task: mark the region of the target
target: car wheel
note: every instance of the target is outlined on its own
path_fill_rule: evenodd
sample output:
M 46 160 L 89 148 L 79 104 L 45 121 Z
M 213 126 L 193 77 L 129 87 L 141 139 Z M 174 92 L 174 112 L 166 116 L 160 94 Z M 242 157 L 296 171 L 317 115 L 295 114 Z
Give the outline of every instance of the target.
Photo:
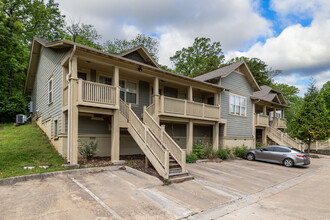
M 284 158 L 283 165 L 287 167 L 292 167 L 294 164 L 293 160 L 288 158 L 286 158 L 285 160 Z
M 251 161 L 255 160 L 255 157 L 253 153 L 248 153 L 246 157 L 247 159 L 247 160 Z

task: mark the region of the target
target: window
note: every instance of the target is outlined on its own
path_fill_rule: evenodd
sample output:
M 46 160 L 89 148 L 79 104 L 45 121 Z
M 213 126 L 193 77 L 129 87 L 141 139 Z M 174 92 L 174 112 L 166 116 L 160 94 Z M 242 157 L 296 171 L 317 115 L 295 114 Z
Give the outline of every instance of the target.
M 196 102 L 202 103 L 203 101 L 202 97 L 200 96 L 193 96 L 193 101 Z
M 120 89 L 120 98 L 126 102 L 128 103 L 137 104 L 137 84 L 135 83 L 122 80 L 119 81 Z
M 53 101 L 53 78 L 50 78 L 48 81 L 48 104 L 51 104 Z
M 112 85 L 112 79 L 108 77 L 100 76 L 99 77 L 99 82 L 104 84 L 111 85 Z
M 57 138 L 58 136 L 58 120 L 54 120 L 54 138 Z
M 246 116 L 246 98 L 244 97 L 232 94 L 230 94 L 230 114 L 238 115 L 242 116 Z
M 87 73 L 78 72 L 78 78 L 85 80 L 87 80 Z

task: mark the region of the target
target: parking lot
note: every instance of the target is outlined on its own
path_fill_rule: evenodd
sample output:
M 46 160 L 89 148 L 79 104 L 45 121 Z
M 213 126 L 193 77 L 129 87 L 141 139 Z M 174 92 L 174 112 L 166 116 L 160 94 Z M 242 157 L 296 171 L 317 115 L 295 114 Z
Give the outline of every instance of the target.
M 330 157 L 324 157 L 320 159 L 312 159 L 312 164 L 308 167 L 300 167 L 288 168 L 274 164 L 242 160 L 231 160 L 220 163 L 209 163 L 188 164 L 187 167 L 194 180 L 176 184 L 164 185 L 159 179 L 129 168 L 125 170 L 115 168 L 105 171 L 60 175 L 39 180 L 32 180 L 4 186 L 0 186 L 0 211 L 2 219 L 179 219 L 183 218 L 194 219 L 309 219 L 330 219 L 330 186 Z

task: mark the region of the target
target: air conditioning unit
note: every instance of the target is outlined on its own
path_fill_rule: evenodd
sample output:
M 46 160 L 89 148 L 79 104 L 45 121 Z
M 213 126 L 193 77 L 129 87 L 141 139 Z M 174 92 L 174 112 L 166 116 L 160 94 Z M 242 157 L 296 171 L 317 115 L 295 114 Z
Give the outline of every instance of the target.
M 18 114 L 17 116 L 16 114 L 16 123 L 19 124 L 24 124 L 26 122 L 27 118 L 27 116 L 22 114 Z

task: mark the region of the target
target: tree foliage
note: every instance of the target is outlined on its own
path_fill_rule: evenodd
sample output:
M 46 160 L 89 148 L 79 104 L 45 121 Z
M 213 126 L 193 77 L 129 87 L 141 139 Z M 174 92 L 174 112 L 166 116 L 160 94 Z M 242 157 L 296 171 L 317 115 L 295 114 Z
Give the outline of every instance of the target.
M 104 45 L 104 50 L 109 53 L 122 53 L 128 50 L 138 46 L 143 45 L 155 60 L 158 61 L 158 55 L 159 51 L 158 49 L 159 43 L 158 39 L 144 34 L 138 34 L 134 39 L 130 40 L 126 40 L 116 39 L 112 41 L 107 41 Z
M 0 74 L 0 122 L 9 122 L 15 120 L 15 115 L 19 113 L 27 113 L 27 103 L 30 98 L 23 93 L 27 69 L 30 50 L 29 50 L 33 36 L 40 37 L 49 40 L 56 40 L 63 34 L 64 16 L 60 14 L 57 4 L 53 0 L 49 0 L 46 4 L 41 0 L 1 0 L 0 5 Z
M 293 121 L 294 131 L 294 135 L 298 138 L 304 142 L 308 144 L 308 151 L 310 151 L 310 146 L 311 142 L 327 139 L 330 134 L 330 119 L 328 110 L 326 108 L 324 100 L 315 85 L 315 81 L 311 82 L 307 92 L 304 97 L 303 102 L 301 106 L 298 110 L 297 114 Z
M 101 37 L 93 25 L 89 24 L 79 23 L 80 22 L 76 23 L 73 23 L 67 26 L 66 29 L 67 33 L 65 37 L 65 39 L 87 46 L 91 47 L 102 50 L 102 46 L 98 43 L 98 41 Z
M 224 55 L 223 55 L 220 42 L 213 42 L 212 44 L 210 38 L 206 38 L 202 37 L 200 38 L 196 37 L 194 42 L 192 46 L 188 47 L 176 52 L 174 56 L 170 57 L 171 62 L 175 65 L 175 72 L 179 74 L 191 77 L 195 77 L 214 70 L 219 69 L 224 60 Z
M 257 58 L 250 58 L 242 56 L 243 57 L 237 57 L 232 59 L 224 65 L 228 65 L 244 60 L 248 66 L 252 74 L 260 86 L 263 85 L 272 86 L 272 78 L 281 73 L 281 71 L 279 70 L 274 70 L 268 66 L 265 62 Z
M 330 81 L 327 81 L 323 86 L 320 92 L 320 93 L 324 100 L 328 111 L 330 112 Z

